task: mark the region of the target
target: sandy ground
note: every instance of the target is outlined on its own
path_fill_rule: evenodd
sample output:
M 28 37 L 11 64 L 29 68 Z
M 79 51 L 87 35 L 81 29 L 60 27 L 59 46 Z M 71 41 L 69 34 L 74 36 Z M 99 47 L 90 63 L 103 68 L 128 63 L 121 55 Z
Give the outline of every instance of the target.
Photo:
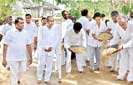
M 133 85 L 133 83 L 129 84 L 128 84 L 125 79 L 125 81 L 119 81 L 116 79 L 117 73 L 113 73 L 109 72 L 109 71 L 106 67 L 102 68 L 100 72 L 90 72 L 88 66 L 85 68 L 85 72 L 83 73 L 78 73 L 77 71 L 77 67 L 74 59 L 72 62 L 72 70 L 71 74 L 66 74 L 65 71 L 65 66 L 62 66 L 62 83 L 58 83 L 58 75 L 57 71 L 53 70 L 51 81 L 50 80 L 51 84 L 49 85 Z M 36 76 L 36 72 L 37 64 L 35 63 L 33 63 L 28 69 L 26 73 L 24 75 L 21 81 L 21 84 L 19 85 L 38 85 L 37 82 Z M 0 75 L 3 78 L 0 81 L 0 85 L 10 85 L 11 80 L 11 76 L 9 71 L 8 71 L 4 68 L 1 66 L 0 67 L 1 70 Z M 39 84 L 42 85 L 47 85 L 49 84 L 41 83 L 43 84 Z M 1 53 L 0 56 L 1 58 Z

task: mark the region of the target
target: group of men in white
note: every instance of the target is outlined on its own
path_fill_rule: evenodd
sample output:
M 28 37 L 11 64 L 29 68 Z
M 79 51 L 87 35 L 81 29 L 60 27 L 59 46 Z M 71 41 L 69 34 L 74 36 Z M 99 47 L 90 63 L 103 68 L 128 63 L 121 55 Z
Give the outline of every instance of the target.
M 111 18 L 113 19 L 106 23 L 105 22 L 101 20 L 101 13 L 97 12 L 94 15 L 92 21 L 87 18 L 88 14 L 88 10 L 87 9 L 83 9 L 82 11 L 81 9 L 81 17 L 75 22 L 72 21 L 69 17 L 69 12 L 65 10 L 61 12 L 63 17 L 60 24 L 56 24 L 54 23 L 54 19 L 51 15 L 46 18 L 43 17 L 41 20 L 42 24 L 39 28 L 31 21 L 31 17 L 32 18 L 30 14 L 26 14 L 25 17 L 25 21 L 20 17 L 16 18 L 14 24 L 15 22 L 15 26 L 12 22 L 12 16 L 7 17 L 7 23 L 0 28 L 0 40 L 2 40 L 3 46 L 3 58 L 2 63 L 6 68 L 6 65 L 8 65 L 11 71 L 12 76 L 11 85 L 17 85 L 20 83 L 21 77 L 26 70 L 26 67 L 31 64 L 32 64 L 32 57 L 33 51 L 37 51 L 38 52 L 38 56 L 37 79 L 38 84 L 42 83 L 44 68 L 45 66 L 45 72 L 44 79 L 45 83 L 50 83 L 51 73 L 52 75 L 53 61 L 55 54 L 56 56 L 56 61 L 58 73 L 59 82 L 61 83 L 62 73 L 61 66 L 66 64 L 66 73 L 70 75 L 71 69 L 71 53 L 73 52 L 70 48 L 73 46 L 79 46 L 83 47 L 87 49 L 87 56 L 80 54 L 75 53 L 76 57 L 76 61 L 77 67 L 79 73 L 83 73 L 84 71 L 84 67 L 86 67 L 86 61 L 89 61 L 90 65 L 89 67 L 90 71 L 91 72 L 100 70 L 101 52 L 101 45 L 102 47 L 100 40 L 98 40 L 98 35 L 102 32 L 108 32 L 112 33 L 113 37 L 112 39 L 108 41 L 108 46 L 111 47 L 117 46 L 120 51 L 116 54 L 108 58 L 108 67 L 109 65 L 111 71 L 118 71 L 118 76 L 116 77 L 120 80 L 124 80 L 126 76 L 127 72 L 128 73 L 127 80 L 129 82 L 133 82 L 133 54 L 132 56 L 133 48 L 133 33 L 132 35 L 133 29 L 132 31 L 133 23 L 133 11 L 130 12 L 130 16 L 129 18 L 120 14 L 116 11 L 111 11 Z

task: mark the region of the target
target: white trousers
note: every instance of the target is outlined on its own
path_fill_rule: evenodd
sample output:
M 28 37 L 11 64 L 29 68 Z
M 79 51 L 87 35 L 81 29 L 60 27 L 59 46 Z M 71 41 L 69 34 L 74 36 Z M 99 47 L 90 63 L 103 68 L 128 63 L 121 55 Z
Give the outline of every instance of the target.
M 128 69 L 128 64 L 129 66 L 128 62 L 129 64 L 129 50 L 128 49 L 124 49 L 120 52 L 121 54 L 121 56 L 119 64 L 119 69 L 118 74 L 119 74 L 117 78 L 123 80 L 124 79 Z
M 62 60 L 64 62 L 63 60 L 65 59 L 62 58 L 62 55 L 63 54 L 61 50 L 61 45 L 60 45 L 56 48 L 55 53 L 56 54 L 56 66 L 57 66 L 57 70 L 58 70 L 58 77 L 60 79 L 62 78 L 62 70 L 61 70 L 61 66 L 62 66 Z M 63 60 L 62 59 L 63 59 Z
M 39 48 L 38 51 L 38 56 L 39 54 L 38 61 L 37 74 L 37 78 L 38 80 L 42 80 L 43 78 L 44 67 L 46 64 L 46 60 L 45 53 L 43 49 Z
M 11 73 L 12 76 L 10 77 L 12 78 L 11 81 L 11 85 L 18 85 L 18 79 L 19 81 L 22 76 L 25 71 L 26 73 L 26 61 L 9 61 L 8 63 L 10 67 Z
M 129 52 L 129 72 L 127 77 L 127 81 L 129 81 L 133 82 L 133 48 L 130 48 L 128 52 Z
M 44 79 L 46 80 L 44 81 L 50 81 L 50 78 L 52 73 L 53 61 L 54 53 L 54 49 L 50 52 L 45 52 L 44 49 L 39 48 L 39 59 L 37 71 L 37 76 L 38 80 L 42 80 L 43 74 L 43 66 L 46 65 L 45 75 Z
M 95 68 L 94 59 L 96 59 L 96 69 L 99 68 L 100 68 L 100 62 L 101 52 L 101 48 L 99 47 L 100 48 L 96 47 L 90 47 L 89 45 L 88 50 L 89 48 L 89 53 L 88 53 L 90 60 L 90 69 L 94 69 Z
M 84 61 L 85 60 L 84 56 L 79 55 L 81 54 L 76 54 L 76 61 L 78 69 L 78 71 L 83 71 Z M 66 65 L 66 72 L 69 73 L 71 72 L 71 53 L 67 48 L 67 52 Z

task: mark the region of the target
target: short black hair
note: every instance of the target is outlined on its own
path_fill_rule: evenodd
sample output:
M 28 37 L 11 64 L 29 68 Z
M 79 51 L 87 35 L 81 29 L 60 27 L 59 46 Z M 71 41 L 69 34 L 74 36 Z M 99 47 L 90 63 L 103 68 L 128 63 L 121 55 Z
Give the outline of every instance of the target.
M 75 24 L 74 22 L 73 29 L 79 31 L 80 31 L 82 27 L 82 24 L 80 22 L 76 22 Z
M 8 16 L 8 18 L 12 18 L 12 16 Z
M 41 20 L 45 20 L 46 18 L 47 17 L 42 17 Z
M 119 14 L 118 11 L 112 11 L 111 14 L 111 16 L 116 16 L 116 18 Z
M 37 22 L 39 22 L 39 20 L 35 20 L 35 24 Z
M 62 13 L 62 17 L 64 14 L 64 12 L 69 12 L 67 10 L 63 10 Z
M 49 18 L 54 18 L 51 16 L 47 16 L 47 21 L 49 21 Z
M 31 19 L 31 14 L 25 14 L 25 16 L 30 16 Z
M 101 17 L 105 17 L 105 13 L 104 15 L 102 12 Z
M 87 9 L 83 9 L 82 11 L 81 9 L 81 15 L 83 16 L 87 16 L 88 12 L 88 10 Z
M 94 20 L 96 17 L 101 17 L 101 13 L 100 12 L 96 12 L 93 17 Z
M 23 18 L 19 17 L 18 16 L 15 20 L 15 24 L 18 24 L 19 22 L 19 20 L 23 20 Z

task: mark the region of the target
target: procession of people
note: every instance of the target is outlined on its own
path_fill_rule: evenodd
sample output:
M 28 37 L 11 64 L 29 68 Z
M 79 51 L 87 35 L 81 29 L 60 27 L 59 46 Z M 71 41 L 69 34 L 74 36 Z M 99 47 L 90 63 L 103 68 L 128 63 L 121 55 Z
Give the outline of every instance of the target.
M 57 24 L 53 16 L 49 16 L 41 17 L 41 20 L 36 20 L 33 23 L 31 14 L 25 14 L 25 20 L 21 17 L 17 17 L 13 22 L 12 16 L 7 16 L 7 22 L 3 24 L 0 28 L 0 40 L 2 44 L 3 49 L 2 58 L 2 64 L 6 69 L 11 71 L 11 85 L 18 85 L 21 83 L 21 79 L 28 66 L 32 64 L 33 60 L 37 58 L 38 65 L 37 66 L 36 73 L 37 83 L 40 84 L 44 81 L 47 85 L 50 83 L 53 67 L 53 66 L 57 66 L 58 78 L 58 82 L 61 83 L 62 81 L 62 66 L 66 66 L 66 75 L 70 75 L 73 68 L 71 65 L 71 60 L 76 59 L 77 68 L 77 72 L 83 74 L 86 67 L 89 71 L 93 73 L 95 71 L 101 71 L 102 52 L 105 46 L 108 50 L 108 48 L 114 48 L 118 51 L 113 54 L 107 55 L 106 66 L 109 68 L 110 72 L 118 72 L 117 79 L 122 81 L 126 79 L 128 83 L 133 83 L 133 54 L 132 56 L 133 50 L 133 11 L 131 10 L 129 16 L 126 16 L 114 10 L 110 14 L 112 19 L 106 20 L 102 18 L 106 16 L 99 12 L 95 12 L 93 18 L 88 18 L 88 10 L 84 8 L 81 12 L 81 17 L 78 19 L 76 19 L 71 16 L 69 11 L 65 10 L 62 11 L 62 19 Z M 111 33 L 112 38 L 105 41 L 99 38 L 100 33 Z M 56 59 L 56 65 L 53 65 L 54 59 Z M 89 66 L 85 63 L 89 61 Z M 107 44 L 103 44 L 104 41 Z M 78 48 L 73 50 L 72 48 Z M 76 52 L 77 49 L 80 52 Z M 80 51 L 85 51 L 81 53 Z

